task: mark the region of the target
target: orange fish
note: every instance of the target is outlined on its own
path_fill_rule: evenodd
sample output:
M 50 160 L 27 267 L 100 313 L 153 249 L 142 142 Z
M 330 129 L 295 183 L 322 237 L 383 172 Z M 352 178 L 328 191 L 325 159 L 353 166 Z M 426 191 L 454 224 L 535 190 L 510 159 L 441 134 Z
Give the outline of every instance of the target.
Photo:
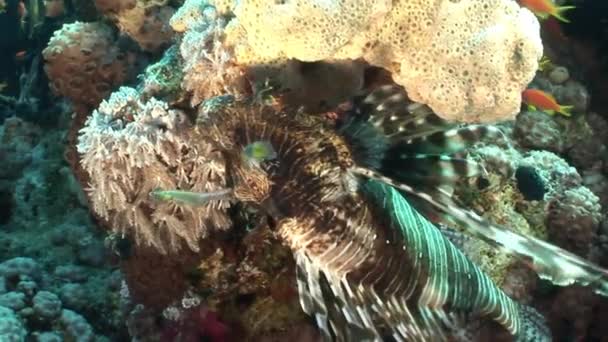
M 526 103 L 531 110 L 535 110 L 538 109 L 548 114 L 552 115 L 556 113 L 559 113 L 565 116 L 570 117 L 573 106 L 565 106 L 558 104 L 553 96 L 541 90 L 537 89 L 526 89 L 522 94 L 522 99 L 524 103 Z
M 575 6 L 556 6 L 552 0 L 519 0 L 520 5 L 527 8 L 531 11 L 536 15 L 542 19 L 546 19 L 550 16 L 552 16 L 563 22 L 570 22 L 561 14 L 565 11 L 575 8 Z

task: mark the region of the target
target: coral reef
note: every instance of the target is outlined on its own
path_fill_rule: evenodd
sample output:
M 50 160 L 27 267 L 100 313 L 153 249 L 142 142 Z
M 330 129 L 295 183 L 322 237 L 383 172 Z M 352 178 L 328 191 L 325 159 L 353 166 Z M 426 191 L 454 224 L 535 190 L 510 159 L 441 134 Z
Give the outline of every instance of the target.
M 44 131 L 34 123 L 12 117 L 0 125 L 1 154 L 2 165 L 12 165 L 4 168 L 0 177 L 0 191 L 3 200 L 0 228 L 0 307 L 3 317 L 0 321 L 19 336 L 15 341 L 34 340 L 63 341 L 72 323 L 60 324 L 60 315 L 63 310 L 73 310 L 93 329 L 98 340 L 119 340 L 125 334 L 120 324 L 122 320 L 115 301 L 110 300 L 115 289 L 112 283 L 115 276 L 109 268 L 108 255 L 104 248 L 101 234 L 90 218 L 86 204 L 86 198 L 64 159 L 65 128 L 48 128 Z M 66 125 L 65 119 L 70 117 L 70 112 L 58 113 L 62 125 Z M 14 340 L 2 333 L 7 332 L 3 325 L 0 340 Z M 15 320 L 5 316 L 6 310 L 10 310 Z M 99 334 L 107 334 L 107 339 Z
M 110 322 L 103 323 L 97 320 L 104 315 L 115 316 L 116 320 L 113 324 L 120 322 L 120 313 L 117 307 L 112 307 L 111 303 L 104 303 L 108 295 L 108 290 L 99 291 L 108 286 L 107 274 L 100 274 L 98 279 L 81 279 L 80 284 L 64 283 L 61 288 L 79 286 L 86 294 L 80 294 L 80 299 L 70 298 L 78 292 L 70 291 L 63 291 L 57 296 L 58 287 L 63 282 L 55 280 L 43 271 L 41 265 L 36 261 L 30 258 L 20 257 L 0 262 L 0 277 L 6 284 L 6 288 L 0 292 L 0 339 L 8 341 L 21 341 L 33 338 L 41 339 L 47 338 L 51 341 L 71 340 L 88 341 L 101 341 L 108 340 L 107 336 L 95 334 L 94 330 L 119 338 L 120 334 L 115 332 L 104 331 Z M 97 325 L 96 330 L 84 315 L 95 320 Z M 74 300 L 84 302 L 77 307 L 73 306 Z M 86 270 L 84 276 L 91 272 Z
M 0 306 L 0 339 L 7 341 L 22 341 L 26 335 L 26 331 L 21 323 L 13 311 L 3 306 Z
M 244 78 L 242 69 L 235 63 L 232 50 L 228 48 L 223 44 L 226 19 L 218 14 L 214 7 L 207 5 L 198 1 L 188 0 L 171 19 L 171 25 L 176 32 L 184 32 L 179 45 L 180 53 L 184 61 L 183 71 L 184 75 L 183 84 L 184 89 L 192 93 L 191 105 L 195 106 L 205 99 L 228 93 L 237 95 L 248 93 L 248 84 Z
M 549 336 L 536 310 L 544 316 L 553 335 L 593 341 L 607 335 L 600 318 L 608 312 L 608 301 L 593 293 L 604 283 L 579 281 L 580 269 L 561 263 L 570 255 L 551 246 L 530 252 L 560 266 L 554 273 L 565 278 L 554 280 L 532 260 L 508 250 L 508 245 L 477 234 L 466 223 L 491 228 L 505 226 L 504 235 L 519 233 L 513 244 L 545 240 L 604 266 L 608 266 L 608 111 L 591 96 L 574 47 L 555 47 L 556 38 L 541 42 L 538 22 L 530 12 L 511 0 L 363 0 L 328 1 L 213 0 L 96 0 L 94 4 L 76 1 L 78 20 L 101 20 L 69 24 L 57 31 L 43 55 L 53 91 L 72 101 L 56 128 L 41 129 L 34 123 L 9 117 L 0 128 L 0 163 L 12 166 L 0 170 L 0 340 L 72 341 L 245 340 L 267 341 L 288 340 L 317 341 L 329 335 L 365 340 L 386 335 L 416 337 L 429 333 L 426 320 L 440 324 L 439 315 L 469 313 L 484 323 L 477 340 L 511 339 L 510 334 L 535 340 Z M 553 95 L 559 104 L 574 106 L 571 118 L 521 107 L 521 92 L 528 86 Z M 226 191 L 221 199 L 191 203 L 157 193 L 176 190 L 191 196 Z M 553 59 L 537 71 L 543 51 Z M 393 295 L 404 288 L 416 288 L 408 297 Z M 470 333 L 470 325 L 445 334 Z M 516 119 L 496 125 L 463 125 Z M 552 286 L 581 282 L 590 286 Z M 465 214 L 469 208 L 484 218 Z M 260 143 L 270 149 L 252 151 Z M 549 22 L 541 22 L 544 37 Z M 423 336 L 430 341 L 447 336 Z

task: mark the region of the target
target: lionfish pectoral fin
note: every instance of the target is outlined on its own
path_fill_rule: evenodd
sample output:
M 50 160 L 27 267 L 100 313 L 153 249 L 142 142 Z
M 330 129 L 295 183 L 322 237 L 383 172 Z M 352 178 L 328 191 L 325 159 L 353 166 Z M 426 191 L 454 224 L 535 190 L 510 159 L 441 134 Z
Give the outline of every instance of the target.
M 489 222 L 470 210 L 461 209 L 451 196 L 442 196 L 438 198 L 423 192 L 418 191 L 409 185 L 397 182 L 374 171 L 360 167 L 354 167 L 353 172 L 362 176 L 382 182 L 402 191 L 426 203 L 437 212 L 462 226 L 468 233 L 517 257 L 527 262 L 540 277 L 560 286 L 576 284 L 590 287 L 597 293 L 604 296 L 608 296 L 608 271 L 582 258 L 551 244 L 533 237 L 523 236 L 504 227 Z
M 401 152 L 415 151 L 415 153 L 438 154 L 451 154 L 465 149 L 482 139 L 498 137 L 503 137 L 504 133 L 497 126 L 478 124 L 462 126 L 455 122 L 445 120 L 437 115 L 428 107 L 414 103 L 409 100 L 403 88 L 393 85 L 388 85 L 377 88 L 361 100 L 355 100 L 355 108 L 359 109 L 354 115 L 353 120 L 364 121 L 374 128 L 380 134 L 388 138 L 392 146 L 402 145 Z
M 344 280 L 335 279 L 325 272 L 318 266 L 302 251 L 295 251 L 297 283 L 301 307 L 304 312 L 314 317 L 322 336 L 325 341 L 381 341 L 380 337 L 373 324 L 365 306 L 356 304 L 356 298 L 351 297 L 349 293 L 345 291 Z
M 437 227 L 443 236 L 447 239 L 459 249 L 464 252 L 467 246 L 472 242 L 473 238 L 469 235 L 454 229 L 443 223 L 439 223 L 441 224 L 437 224 Z
M 454 157 L 446 155 L 433 155 L 419 154 L 410 156 L 405 155 L 389 157 L 390 154 L 387 154 L 379 171 L 383 174 L 400 181 L 423 186 L 433 185 L 438 186 L 442 185 L 451 186 L 464 179 L 476 176 L 486 175 L 487 173 L 481 164 L 464 158 Z
M 453 154 L 465 150 L 481 140 L 485 139 L 496 140 L 507 140 L 503 131 L 496 126 L 492 125 L 477 124 L 465 125 L 467 126 L 458 127 L 446 125 L 443 129 L 428 135 L 421 135 L 404 141 L 402 151 L 416 151 L 417 153 L 436 154 Z
M 321 291 L 321 287 L 319 283 L 319 270 L 313 267 L 312 263 L 303 252 L 298 252 L 294 254 L 296 262 L 296 275 L 300 304 L 304 312 L 309 315 L 313 316 L 324 340 L 328 341 L 333 340 L 329 326 L 327 308 Z

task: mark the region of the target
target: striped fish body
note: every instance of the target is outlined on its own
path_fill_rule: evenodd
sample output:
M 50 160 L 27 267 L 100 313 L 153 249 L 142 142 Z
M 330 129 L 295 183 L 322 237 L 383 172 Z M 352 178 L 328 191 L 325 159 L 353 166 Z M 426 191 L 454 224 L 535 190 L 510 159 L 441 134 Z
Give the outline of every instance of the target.
M 380 340 L 387 335 L 399 340 L 446 340 L 460 313 L 477 315 L 497 321 L 512 333 L 522 337 L 522 308 L 501 291 L 429 222 L 416 212 L 395 189 L 375 181 L 362 181 L 349 171 L 355 166 L 352 151 L 358 147 L 348 144 L 344 138 L 322 123 L 312 119 L 278 113 L 270 108 L 241 103 L 236 103 L 211 115 L 200 131 L 223 149 L 232 163 L 236 196 L 263 208 L 275 221 L 277 234 L 293 251 L 298 267 L 298 284 L 303 310 L 314 316 L 326 339 L 347 340 Z M 257 169 L 238 164 L 238 156 L 244 148 L 257 141 L 267 141 L 275 148 L 276 158 Z

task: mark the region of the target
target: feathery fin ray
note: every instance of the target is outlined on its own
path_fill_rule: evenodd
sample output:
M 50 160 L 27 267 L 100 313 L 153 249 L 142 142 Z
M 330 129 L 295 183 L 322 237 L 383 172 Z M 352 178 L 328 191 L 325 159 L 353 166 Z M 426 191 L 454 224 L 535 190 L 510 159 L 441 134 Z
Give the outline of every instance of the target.
M 520 258 L 528 263 L 537 273 L 541 278 L 546 279 L 557 285 L 564 286 L 575 284 L 588 286 L 600 295 L 608 296 L 608 271 L 586 260 L 556 246 L 533 237 L 523 236 L 506 228 L 489 222 L 472 211 L 461 209 L 449 195 L 445 195 L 440 202 L 432 196 L 418 191 L 409 185 L 397 182 L 374 171 L 360 167 L 354 167 L 353 172 L 370 179 L 374 179 L 390 185 L 426 202 L 443 215 L 458 223 L 471 234 Z

